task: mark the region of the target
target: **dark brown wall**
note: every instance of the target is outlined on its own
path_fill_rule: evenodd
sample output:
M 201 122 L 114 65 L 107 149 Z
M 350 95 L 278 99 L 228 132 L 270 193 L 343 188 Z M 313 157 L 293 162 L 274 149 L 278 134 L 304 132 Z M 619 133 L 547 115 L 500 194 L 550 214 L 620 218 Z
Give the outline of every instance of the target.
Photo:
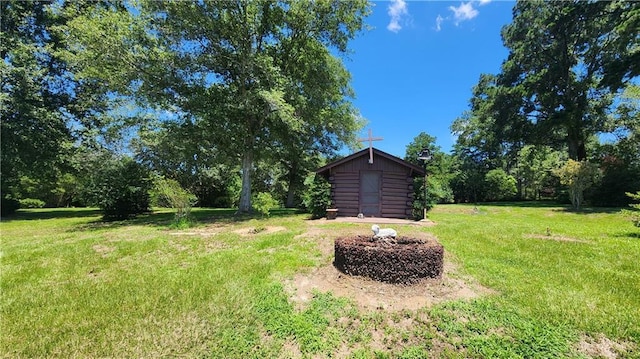
M 381 216 L 391 218 L 410 218 L 413 196 L 413 180 L 410 174 L 410 169 L 386 158 L 374 155 L 374 164 L 368 164 L 368 155 L 359 157 L 330 169 L 329 180 L 332 186 L 331 194 L 333 206 L 338 209 L 338 216 L 357 216 L 360 211 L 359 203 L 360 171 L 381 171 L 382 175 L 381 188 Z

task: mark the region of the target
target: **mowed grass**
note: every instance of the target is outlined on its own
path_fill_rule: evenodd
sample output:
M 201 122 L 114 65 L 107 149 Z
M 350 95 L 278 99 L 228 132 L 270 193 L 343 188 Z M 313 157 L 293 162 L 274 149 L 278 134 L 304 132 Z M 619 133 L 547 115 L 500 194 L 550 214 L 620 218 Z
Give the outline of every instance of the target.
M 557 325 L 569 324 L 587 332 L 600 332 L 610 337 L 640 340 L 640 229 L 634 227 L 614 209 L 590 209 L 580 212 L 574 212 L 562 207 L 544 206 L 482 206 L 475 212 L 472 206 L 441 206 L 433 216 L 439 225 L 432 229 L 446 248 L 460 259 L 467 271 L 485 285 L 498 291 L 500 300 L 533 316 Z
M 290 301 L 284 282 L 293 275 L 327 263 L 313 238 L 302 235 L 307 231 L 306 215 L 277 210 L 270 218 L 234 217 L 232 210 L 194 209 L 200 222 L 195 228 L 180 230 L 172 228 L 170 211 L 160 211 L 131 221 L 102 223 L 96 210 L 30 210 L 0 224 L 1 244 L 0 357 L 124 357 L 199 356 L 219 358 L 313 357 L 391 358 L 452 357 L 583 357 L 578 342 L 605 337 L 622 345 L 611 349 L 622 357 L 637 357 L 640 340 L 640 237 L 638 230 L 614 210 L 589 210 L 577 213 L 555 206 L 515 204 L 478 206 L 456 205 L 439 206 L 429 215 L 439 225 L 419 229 L 436 235 L 462 271 L 496 293 L 473 301 L 455 301 L 415 311 L 391 312 L 358 308 L 351 300 L 320 292 L 303 309 Z M 345 224 L 321 224 L 327 239 Z M 415 227 L 395 226 L 400 231 L 415 231 Z

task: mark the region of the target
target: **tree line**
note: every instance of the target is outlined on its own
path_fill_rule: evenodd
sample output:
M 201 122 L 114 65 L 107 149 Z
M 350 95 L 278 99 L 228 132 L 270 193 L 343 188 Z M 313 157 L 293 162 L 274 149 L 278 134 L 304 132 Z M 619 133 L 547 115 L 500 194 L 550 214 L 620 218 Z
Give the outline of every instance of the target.
M 364 29 L 364 19 L 370 10 L 367 1 L 212 1 L 194 2 L 145 0 L 134 2 L 110 1 L 2 1 L 2 187 L 3 209 L 9 209 L 16 200 L 36 197 L 50 205 L 66 205 L 92 202 L 91 196 L 80 194 L 97 182 L 91 177 L 109 163 L 133 162 L 163 176 L 175 180 L 196 194 L 201 205 L 238 206 L 241 213 L 250 211 L 253 192 L 269 191 L 289 207 L 298 204 L 306 174 L 346 144 L 352 143 L 363 122 L 351 102 L 350 74 L 343 65 L 349 41 Z
M 502 40 L 509 53 L 498 74 L 482 74 L 473 90 L 468 110 L 452 122 L 451 131 L 457 137 L 452 156 L 441 154 L 436 166 L 431 169 L 435 201 L 471 202 L 520 199 L 525 200 L 554 199 L 572 203 L 577 208 L 585 199 L 595 206 L 625 206 L 632 198 L 625 193 L 640 191 L 640 89 L 638 81 L 640 58 L 640 3 L 619 1 L 603 2 L 581 1 L 546 2 L 540 1 L 518 1 L 513 8 L 513 21 L 502 29 Z M 413 140 L 423 146 L 432 141 L 422 137 Z
M 364 122 L 350 101 L 354 94 L 343 61 L 348 54 L 348 42 L 364 30 L 371 5 L 364 1 L 232 1 L 212 2 L 150 1 L 3 1 L 0 40 L 2 85 L 1 110 L 1 183 L 3 215 L 16 207 L 20 199 L 23 206 L 95 205 L 102 202 L 110 184 L 155 176 L 173 181 L 195 195 L 200 206 L 238 207 L 240 212 L 249 212 L 257 193 L 266 193 L 287 207 L 304 206 L 304 201 L 322 204 L 323 185 L 314 180 L 311 172 L 334 157 L 343 145 L 352 146 Z M 596 205 L 624 205 L 631 199 L 624 193 L 640 191 L 640 89 L 637 82 L 640 60 L 640 3 L 623 1 L 601 2 L 579 1 L 560 2 L 520 1 L 513 7 L 513 21 L 502 29 L 503 43 L 510 53 L 497 74 L 481 74 L 467 109 L 450 127 L 457 140 L 452 154 L 443 153 L 429 134 L 421 132 L 407 147 L 406 159 L 417 164 L 417 152 L 427 146 L 435 156 L 428 164 L 428 203 L 554 198 L 580 205 L 584 200 Z M 416 207 L 424 203 L 421 178 L 417 181 Z M 122 188 L 146 188 L 148 180 Z

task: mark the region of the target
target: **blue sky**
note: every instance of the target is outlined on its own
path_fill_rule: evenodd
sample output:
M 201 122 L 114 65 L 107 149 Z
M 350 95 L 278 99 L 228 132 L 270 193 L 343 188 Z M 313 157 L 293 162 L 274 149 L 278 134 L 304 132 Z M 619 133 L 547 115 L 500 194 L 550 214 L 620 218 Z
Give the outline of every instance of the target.
M 455 141 L 449 129 L 450 124 L 467 109 L 472 89 L 482 73 L 498 73 L 502 62 L 508 55 L 508 51 L 503 47 L 500 35 L 501 27 L 511 22 L 514 1 L 410 1 L 396 0 L 389 2 L 375 2 L 366 23 L 373 28 L 362 33 L 349 45 L 353 53 L 344 62 L 352 75 L 352 85 L 356 94 L 355 105 L 368 123 L 360 135 L 365 138 L 370 127 L 374 136 L 384 137 L 383 141 L 374 142 L 374 147 L 403 158 L 407 146 L 421 131 L 437 137 L 437 144 L 446 152 L 450 151 Z

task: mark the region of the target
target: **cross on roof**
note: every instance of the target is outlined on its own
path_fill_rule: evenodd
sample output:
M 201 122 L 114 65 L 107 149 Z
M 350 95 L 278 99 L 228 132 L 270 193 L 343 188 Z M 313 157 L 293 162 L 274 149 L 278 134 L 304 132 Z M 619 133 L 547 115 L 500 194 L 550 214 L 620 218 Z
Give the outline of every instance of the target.
M 372 135 L 372 131 L 370 128 L 368 131 L 368 138 L 359 138 L 358 141 L 363 142 L 368 141 L 369 143 L 369 164 L 373 164 L 373 159 L 372 142 L 375 141 L 380 141 L 384 139 L 381 137 L 373 137 Z

